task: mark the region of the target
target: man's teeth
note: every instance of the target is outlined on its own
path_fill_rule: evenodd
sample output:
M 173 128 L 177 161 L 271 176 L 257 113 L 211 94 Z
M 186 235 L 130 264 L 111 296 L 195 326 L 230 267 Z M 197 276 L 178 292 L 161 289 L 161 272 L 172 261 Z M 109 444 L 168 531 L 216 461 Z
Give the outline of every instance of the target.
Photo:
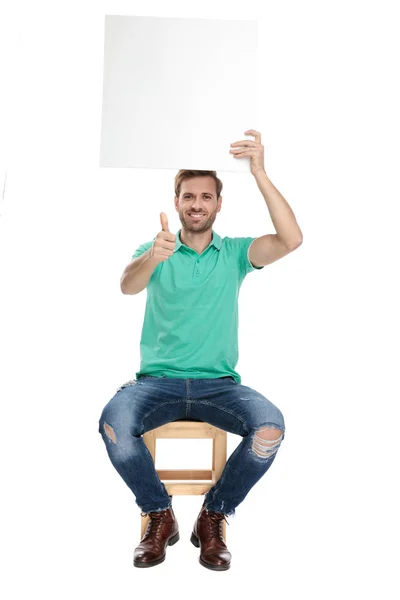
M 189 212 L 189 216 L 193 217 L 194 218 L 199 218 L 205 215 L 201 214 L 190 214 Z

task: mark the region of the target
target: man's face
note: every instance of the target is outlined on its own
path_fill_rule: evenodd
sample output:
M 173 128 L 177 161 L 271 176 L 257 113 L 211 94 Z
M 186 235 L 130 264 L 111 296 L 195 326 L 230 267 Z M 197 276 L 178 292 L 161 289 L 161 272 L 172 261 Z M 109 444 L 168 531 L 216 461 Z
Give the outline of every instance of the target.
M 193 232 L 203 232 L 211 228 L 216 218 L 217 212 L 221 210 L 222 196 L 217 201 L 216 190 L 216 182 L 212 177 L 206 176 L 199 176 L 183 181 L 181 187 L 179 198 L 175 197 L 175 206 L 184 229 Z M 201 215 L 196 217 L 192 215 Z

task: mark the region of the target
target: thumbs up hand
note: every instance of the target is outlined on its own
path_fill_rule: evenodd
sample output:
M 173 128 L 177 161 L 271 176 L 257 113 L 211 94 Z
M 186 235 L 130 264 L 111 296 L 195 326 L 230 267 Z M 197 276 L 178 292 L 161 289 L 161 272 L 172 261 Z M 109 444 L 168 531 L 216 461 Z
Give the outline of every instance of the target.
M 158 262 L 163 262 L 169 259 L 172 255 L 175 248 L 176 242 L 176 235 L 171 233 L 169 230 L 167 214 L 160 212 L 161 230 L 157 235 L 152 247 L 151 246 L 150 258 L 154 258 Z
M 164 213 L 160 213 L 161 226 L 163 231 L 168 232 L 169 232 L 168 222 L 167 215 Z

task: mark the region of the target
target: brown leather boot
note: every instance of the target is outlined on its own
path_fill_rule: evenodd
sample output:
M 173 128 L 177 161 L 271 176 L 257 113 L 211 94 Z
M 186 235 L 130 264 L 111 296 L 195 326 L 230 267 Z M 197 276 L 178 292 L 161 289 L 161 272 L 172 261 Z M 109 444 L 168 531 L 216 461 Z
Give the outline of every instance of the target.
M 222 520 L 227 521 L 224 513 L 205 509 L 205 500 L 195 523 L 191 537 L 191 541 L 196 547 L 200 547 L 200 554 L 199 561 L 203 566 L 213 570 L 226 570 L 230 568 L 231 555 L 225 544 L 222 531 Z
M 134 566 L 139 567 L 150 567 L 162 563 L 165 559 L 166 545 L 170 546 L 176 543 L 179 539 L 179 534 L 178 525 L 172 507 L 162 511 L 148 513 L 150 518 L 140 544 L 134 549 Z

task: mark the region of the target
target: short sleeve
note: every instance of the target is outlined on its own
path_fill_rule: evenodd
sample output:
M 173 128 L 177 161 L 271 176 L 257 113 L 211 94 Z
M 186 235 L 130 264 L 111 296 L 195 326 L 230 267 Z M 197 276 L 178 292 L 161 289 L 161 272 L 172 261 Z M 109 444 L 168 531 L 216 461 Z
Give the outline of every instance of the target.
M 132 259 L 136 258 L 140 256 L 152 246 L 155 238 L 150 242 L 146 242 L 139 246 L 135 251 L 132 257 Z
M 238 256 L 239 265 L 242 272 L 243 278 L 252 271 L 256 270 L 260 270 L 264 268 L 264 266 L 254 266 L 251 262 L 249 258 L 249 252 L 251 244 L 255 241 L 256 237 L 238 237 L 240 238 L 235 238 L 236 240 Z
M 154 241 L 157 238 L 152 238 L 154 239 L 150 242 L 146 242 L 140 245 L 135 251 L 133 255 L 131 260 L 132 260 L 139 257 L 140 256 L 145 252 L 152 246 Z M 163 262 L 159 262 L 161 263 L 157 264 L 154 270 L 151 275 L 148 286 L 146 287 L 149 287 L 150 283 L 151 282 L 155 281 L 155 279 L 158 275 L 162 266 Z

